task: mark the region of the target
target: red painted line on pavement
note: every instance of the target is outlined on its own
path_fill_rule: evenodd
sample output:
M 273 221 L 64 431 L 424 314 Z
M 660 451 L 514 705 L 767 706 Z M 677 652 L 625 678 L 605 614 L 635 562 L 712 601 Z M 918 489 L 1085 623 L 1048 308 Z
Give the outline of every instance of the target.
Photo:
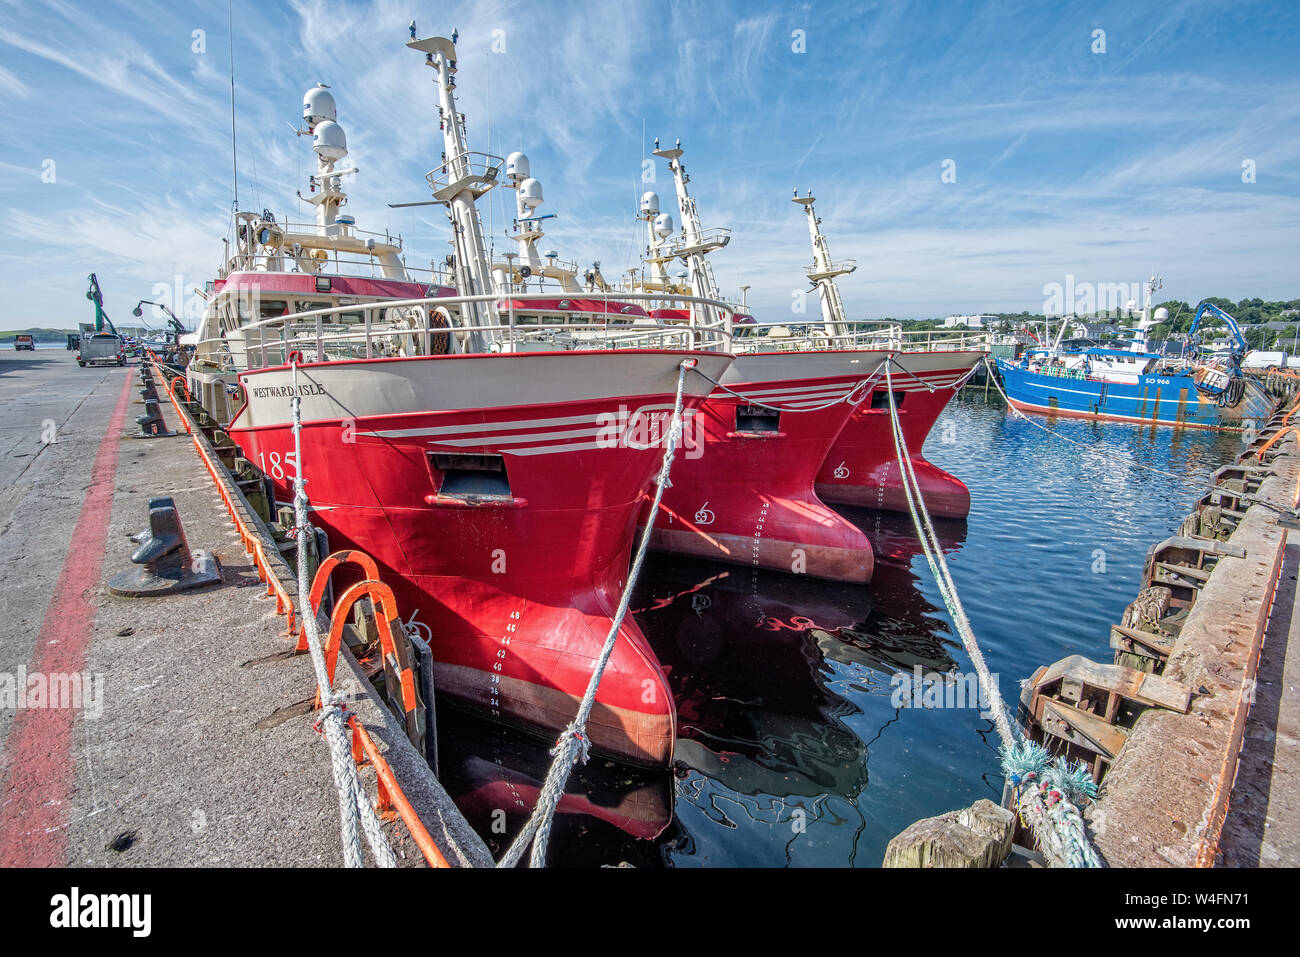
M 68 865 L 65 805 L 75 782 L 75 765 L 71 751 L 73 723 L 80 713 L 77 708 L 17 708 L 5 747 L 3 779 L 0 792 L 0 866 L 59 867 Z M 28 674 L 77 674 L 83 670 L 96 612 L 89 599 L 100 578 L 106 546 L 122 430 L 127 414 L 132 378 L 130 370 L 93 464 L 90 483 L 56 586 L 35 645 Z

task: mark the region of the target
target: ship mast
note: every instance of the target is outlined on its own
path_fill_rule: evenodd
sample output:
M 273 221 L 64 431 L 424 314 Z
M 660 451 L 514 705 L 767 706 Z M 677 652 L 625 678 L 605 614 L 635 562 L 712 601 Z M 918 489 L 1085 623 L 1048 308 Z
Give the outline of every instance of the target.
M 447 206 L 454 237 L 454 255 L 453 268 L 458 294 L 462 296 L 486 295 L 496 292 L 481 221 L 475 201 L 496 185 L 503 162 L 500 157 L 468 151 L 465 132 L 465 117 L 456 110 L 455 95 L 456 50 L 454 40 L 441 37 L 415 39 L 415 24 L 411 22 L 409 48 L 425 53 L 427 65 L 435 71 L 440 100 L 439 113 L 444 142 L 444 164 L 427 175 L 435 200 Z M 461 322 L 471 328 L 496 324 L 496 312 L 489 303 L 464 303 L 460 308 Z M 466 352 L 488 352 L 494 343 L 499 346 L 501 335 L 479 330 L 470 333 L 465 345 Z
M 337 119 L 336 102 L 325 84 L 317 84 L 304 95 L 302 117 L 307 129 L 297 131 L 298 135 L 311 137 L 318 162 L 317 171 L 309 177 L 310 195 L 297 194 L 301 200 L 315 207 L 315 229 L 278 222 L 270 212 L 237 211 L 236 245 L 234 256 L 228 256 L 221 275 L 248 270 L 283 272 L 291 262 L 299 272 L 319 275 L 328 267 L 331 252 L 370 258 L 378 262 L 384 279 L 408 280 L 400 244 L 389 238 L 364 237 L 356 232 L 353 218 L 339 213 L 348 200 L 341 177 L 359 172 L 355 165 L 341 170 L 337 165 L 348 156 L 346 136 Z
M 310 180 L 311 195 L 302 199 L 316 208 L 316 224 L 321 234 L 327 234 L 328 228 L 337 222 L 339 209 L 347 202 L 347 195 L 342 186 L 342 176 L 357 173 L 357 168 L 336 169 L 336 164 L 348 155 L 345 132 L 337 121 L 335 100 L 325 85 L 319 84 L 304 95 L 304 121 L 309 125 L 304 135 L 313 135 L 314 149 L 318 158 L 318 171 Z
M 576 266 L 560 262 L 553 251 L 543 256 L 538 253 L 538 243 L 545 235 L 542 222 L 555 214 L 538 214 L 537 209 L 543 204 L 543 192 L 541 182 L 530 175 L 530 162 L 526 154 L 514 151 L 507 158 L 505 164 L 506 186 L 516 191 L 516 214 L 513 237 L 517 244 L 518 274 L 523 281 L 534 275 L 555 279 L 565 293 L 576 294 L 582 291 L 576 279 L 577 271 Z M 512 263 L 504 267 L 494 264 L 494 275 L 500 290 L 508 282 L 513 282 L 514 268 Z
M 836 337 L 848 335 L 848 325 L 836 278 L 853 272 L 858 267 L 855 260 L 832 262 L 825 238 L 820 229 L 820 219 L 815 215 L 814 204 L 815 199 L 809 189 L 805 197 L 799 197 L 796 189 L 792 202 L 804 207 L 807 218 L 813 253 L 813 264 L 805 268 L 806 275 L 819 291 L 824 327 L 829 335 Z
M 1155 291 L 1162 287 L 1162 278 L 1153 274 L 1145 284 L 1145 300 L 1139 321 L 1137 325 L 1133 345 L 1135 351 L 1145 351 L 1147 343 L 1146 331 L 1154 322 L 1151 313 L 1154 295 Z
M 641 194 L 638 219 L 646 223 L 647 241 L 646 252 L 641 259 L 650 266 L 651 278 L 640 283 L 643 290 L 674 292 L 667 270 L 667 265 L 675 256 L 668 241 L 675 228 L 671 214 L 660 212 L 660 201 L 657 193 L 650 191 Z
M 683 152 L 678 139 L 673 149 L 661 149 L 657 138 L 653 155 L 667 159 L 673 175 L 682 223 L 682 239 L 666 249 L 674 256 L 682 259 L 687 265 L 690 286 L 695 296 L 710 299 L 718 299 L 717 283 L 707 258 L 708 254 L 727 245 L 731 234 L 725 230 L 702 230 L 695 202 L 687 190 L 689 177 L 680 161 Z

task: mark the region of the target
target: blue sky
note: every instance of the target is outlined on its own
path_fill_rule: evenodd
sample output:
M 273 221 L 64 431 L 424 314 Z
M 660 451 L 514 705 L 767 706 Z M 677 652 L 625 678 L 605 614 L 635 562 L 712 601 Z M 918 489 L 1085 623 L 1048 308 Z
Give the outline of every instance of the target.
M 681 139 L 704 226 L 730 226 L 734 241 L 713 260 L 724 294 L 748 283 L 751 306 L 765 318 L 787 316 L 811 253 L 801 210 L 788 201 L 793 187 L 813 189 L 834 257 L 858 259 L 859 271 L 840 282 L 852 316 L 922 318 L 977 311 L 1041 310 L 1048 282 L 1138 282 L 1155 268 L 1165 276 L 1164 296 L 1194 301 L 1209 295 L 1290 299 L 1300 295 L 1297 248 L 1300 226 L 1300 5 L 1284 3 L 804 3 L 413 3 L 405 0 L 233 2 L 240 206 L 307 218 L 295 195 L 315 165 L 308 139 L 294 136 L 303 92 L 319 80 L 332 86 L 358 175 L 349 187 L 359 227 L 402 232 L 413 266 L 446 254 L 447 226 L 438 208 L 390 211 L 385 203 L 428 199 L 423 177 L 442 153 L 432 76 L 403 44 L 413 16 L 422 35 L 460 30 L 458 91 L 473 150 L 527 151 L 553 214 L 543 246 L 584 264 L 599 259 L 609 279 L 631 264 L 641 237 L 633 220 L 649 141 Z M 65 326 L 89 318 L 85 274 L 99 273 L 110 316 L 127 321 L 136 299 L 185 291 L 212 276 L 228 232 L 231 186 L 227 4 L 0 1 L 0 106 L 8 128 L 0 163 L 0 327 Z M 514 195 L 499 189 L 483 215 L 503 249 Z M 655 188 L 671 203 L 671 180 L 661 163 Z M 956 182 L 941 182 L 944 160 L 955 163 Z M 1105 30 L 1105 53 L 1094 52 L 1096 30 Z M 1247 160 L 1254 162 L 1255 183 L 1241 181 Z

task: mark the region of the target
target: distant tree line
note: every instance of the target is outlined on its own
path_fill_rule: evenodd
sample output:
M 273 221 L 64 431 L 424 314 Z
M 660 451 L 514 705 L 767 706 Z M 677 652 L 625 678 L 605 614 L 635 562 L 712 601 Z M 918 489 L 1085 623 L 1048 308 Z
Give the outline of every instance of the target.
M 1209 301 L 1231 315 L 1240 325 L 1250 347 L 1255 349 L 1292 351 L 1300 321 L 1300 299 L 1285 301 L 1266 301 L 1257 297 L 1235 301 L 1222 297 L 1207 297 Z M 1153 325 L 1147 334 L 1150 340 L 1162 340 L 1189 332 L 1198 305 L 1178 300 L 1167 300 L 1157 305 L 1168 310 L 1170 321 Z M 1048 319 L 1043 315 L 1024 311 L 1017 313 L 984 313 L 995 321 L 984 326 L 995 332 L 1009 333 L 1030 323 L 1059 323 L 1059 316 Z M 944 319 L 902 320 L 887 318 L 887 322 L 898 322 L 908 329 L 922 331 L 942 328 Z M 1079 315 L 1078 320 L 1111 321 L 1121 327 L 1131 324 L 1137 319 L 1112 319 L 1106 316 Z M 1214 316 L 1207 316 L 1204 321 L 1206 329 L 1221 328 L 1221 324 Z M 1284 322 L 1292 324 L 1290 329 L 1266 329 L 1265 323 Z

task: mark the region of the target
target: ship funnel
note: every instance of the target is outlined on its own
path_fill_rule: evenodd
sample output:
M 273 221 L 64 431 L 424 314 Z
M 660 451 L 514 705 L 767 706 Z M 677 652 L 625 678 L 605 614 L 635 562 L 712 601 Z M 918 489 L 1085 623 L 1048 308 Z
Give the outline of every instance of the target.
M 515 151 L 508 155 L 505 165 L 505 172 L 508 179 L 511 183 L 518 184 L 530 178 L 530 165 L 528 157 L 522 152 Z
M 322 160 L 333 162 L 340 160 L 346 156 L 348 152 L 345 135 L 342 127 L 332 120 L 323 120 L 314 127 L 314 150 Z
M 530 209 L 535 209 L 543 203 L 543 195 L 541 183 L 537 179 L 529 178 L 519 184 L 518 189 L 521 203 Z
M 304 95 L 303 110 L 303 118 L 310 128 L 314 128 L 319 122 L 336 120 L 336 106 L 334 98 L 325 85 L 318 84 Z
M 666 213 L 660 213 L 653 218 L 653 229 L 656 236 L 661 239 L 668 238 L 674 231 L 674 222 L 672 216 Z
M 648 218 L 652 218 L 658 215 L 660 211 L 660 202 L 657 193 L 649 191 L 643 194 L 640 201 L 640 210 L 643 216 Z

